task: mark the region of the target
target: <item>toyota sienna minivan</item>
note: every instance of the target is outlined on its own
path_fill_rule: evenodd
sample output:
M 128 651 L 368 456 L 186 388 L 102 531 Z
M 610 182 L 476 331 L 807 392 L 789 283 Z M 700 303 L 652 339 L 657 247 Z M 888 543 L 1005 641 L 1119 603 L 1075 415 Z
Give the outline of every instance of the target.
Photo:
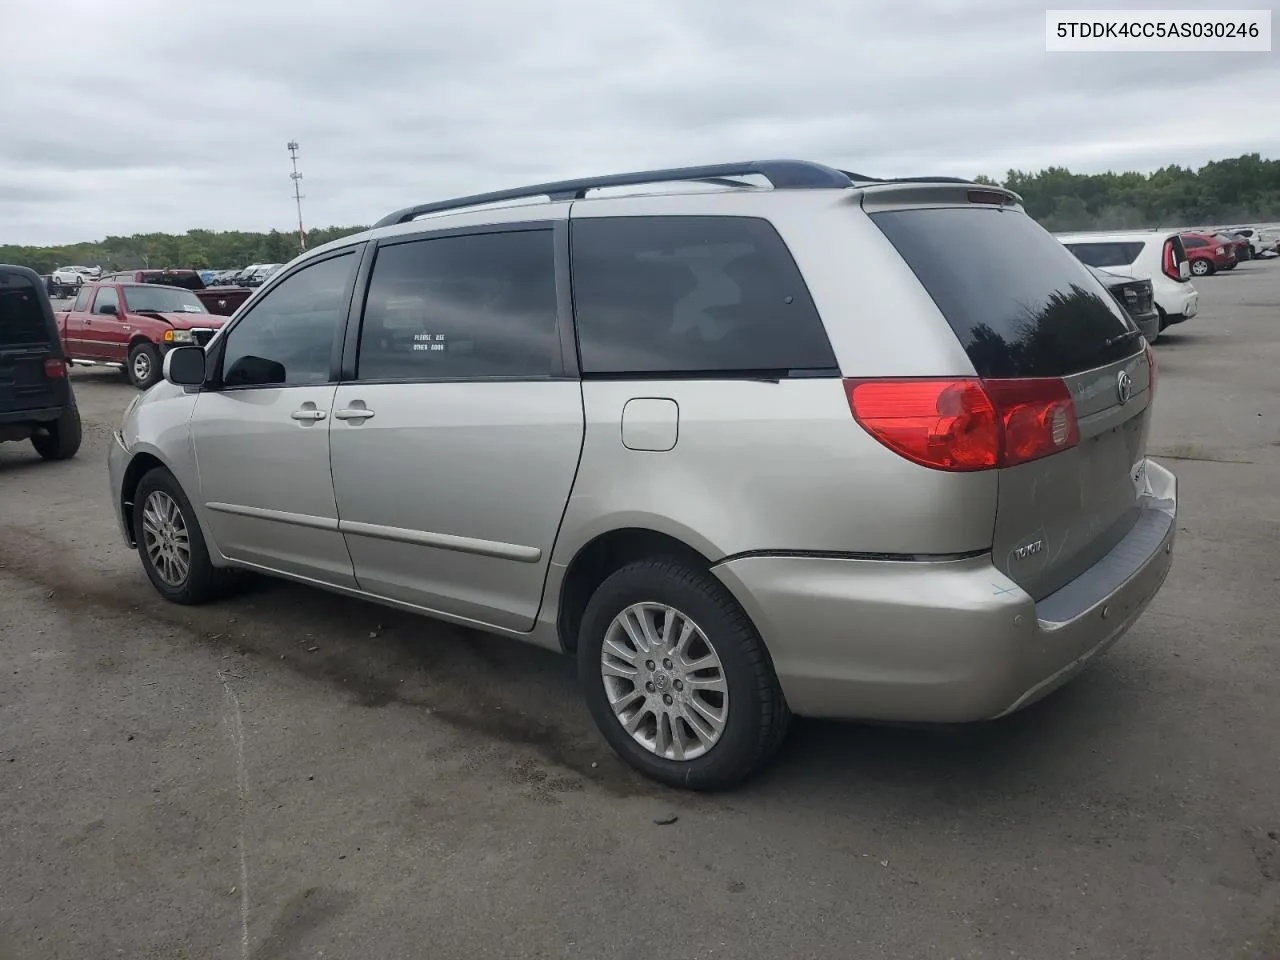
M 1140 332 L 1101 283 L 1002 188 L 948 179 L 880 180 L 796 160 L 630 173 L 409 206 L 362 232 L 308 252 L 278 272 L 204 347 L 181 347 L 165 356 L 165 378 L 128 409 L 110 455 L 111 494 L 125 535 L 159 594 L 179 604 L 211 600 L 242 570 L 270 574 L 576 655 L 584 698 L 605 739 L 632 765 L 660 781 L 695 789 L 725 788 L 759 767 L 781 744 L 791 715 L 927 722 L 975 722 L 1017 711 L 1070 679 L 1120 637 L 1151 602 L 1170 569 L 1177 505 L 1175 476 L 1145 456 L 1157 368 Z

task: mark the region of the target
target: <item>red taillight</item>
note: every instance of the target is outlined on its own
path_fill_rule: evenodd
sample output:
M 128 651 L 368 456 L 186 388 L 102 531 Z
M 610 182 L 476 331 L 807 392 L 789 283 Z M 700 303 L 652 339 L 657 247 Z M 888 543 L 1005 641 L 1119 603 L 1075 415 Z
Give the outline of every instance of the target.
M 1172 239 L 1167 239 L 1164 244 L 1162 269 L 1165 275 L 1171 279 L 1176 280 L 1181 279 L 1176 258 L 1173 241 Z
M 855 419 L 878 441 L 908 459 L 931 468 L 950 471 L 970 471 L 1013 466 L 1066 450 L 1079 442 L 1079 431 L 1072 398 L 1064 381 L 1056 378 L 999 380 L 957 379 L 845 380 L 846 393 Z
M 1158 369 L 1156 358 L 1153 348 L 1150 344 L 1145 344 L 1145 352 L 1149 368 L 1149 382 L 1148 389 L 1153 399 L 1156 386 Z
M 67 377 L 66 362 L 59 358 L 49 358 L 44 361 L 44 372 L 46 377 L 53 379 L 59 379 Z

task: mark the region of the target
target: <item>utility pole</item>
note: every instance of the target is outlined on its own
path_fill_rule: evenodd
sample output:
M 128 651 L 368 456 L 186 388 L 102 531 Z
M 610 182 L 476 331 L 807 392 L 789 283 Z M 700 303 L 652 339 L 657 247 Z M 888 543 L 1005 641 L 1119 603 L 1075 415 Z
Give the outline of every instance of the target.
M 290 176 L 294 183 L 294 190 L 298 219 L 298 234 L 300 250 L 305 252 L 306 246 L 306 237 L 303 225 L 301 202 L 303 196 L 300 192 L 303 177 L 297 168 L 297 162 L 299 147 L 298 142 L 290 140 L 287 145 L 291 158 L 293 170 Z

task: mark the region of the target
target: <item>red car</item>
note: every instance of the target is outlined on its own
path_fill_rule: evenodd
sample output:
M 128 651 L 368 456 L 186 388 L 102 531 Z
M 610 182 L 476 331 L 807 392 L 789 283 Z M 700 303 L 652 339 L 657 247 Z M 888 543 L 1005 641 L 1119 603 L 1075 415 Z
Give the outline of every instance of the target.
M 98 282 L 82 286 L 71 308 L 57 313 L 57 325 L 66 356 L 73 361 L 106 364 L 123 368 L 134 385 L 145 390 L 162 378 L 162 355 L 175 345 L 205 345 L 227 318 L 211 314 L 193 291 L 147 283 Z
M 1203 233 L 1185 233 L 1180 236 L 1189 261 L 1191 273 L 1198 277 L 1206 276 L 1220 270 L 1231 270 L 1238 263 L 1234 246 L 1220 239 L 1216 235 Z

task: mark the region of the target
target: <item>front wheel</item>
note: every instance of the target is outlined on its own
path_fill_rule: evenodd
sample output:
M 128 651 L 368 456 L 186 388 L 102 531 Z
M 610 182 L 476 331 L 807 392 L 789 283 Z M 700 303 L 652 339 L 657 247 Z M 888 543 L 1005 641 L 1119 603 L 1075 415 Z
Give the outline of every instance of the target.
M 1210 261 L 1203 259 L 1196 259 L 1191 262 L 1191 270 L 1192 274 L 1198 277 L 1202 277 L 1211 274 L 1214 269 L 1213 265 Z
M 127 371 L 130 381 L 139 389 L 144 391 L 154 385 L 162 377 L 162 364 L 158 349 L 152 343 L 142 342 L 133 346 L 129 353 Z
M 633 563 L 612 574 L 595 592 L 584 613 L 578 651 L 580 676 L 588 706 L 608 744 L 631 765 L 656 781 L 696 790 L 714 790 L 733 786 L 764 764 L 783 742 L 790 715 L 769 656 L 756 629 L 721 582 L 674 559 L 652 558 Z
M 181 604 L 199 604 L 215 598 L 223 593 L 232 580 L 233 572 L 217 568 L 213 564 L 192 507 L 177 481 L 165 468 L 156 467 L 143 476 L 135 492 L 132 521 L 134 537 L 144 570 L 158 592 L 167 600 Z

